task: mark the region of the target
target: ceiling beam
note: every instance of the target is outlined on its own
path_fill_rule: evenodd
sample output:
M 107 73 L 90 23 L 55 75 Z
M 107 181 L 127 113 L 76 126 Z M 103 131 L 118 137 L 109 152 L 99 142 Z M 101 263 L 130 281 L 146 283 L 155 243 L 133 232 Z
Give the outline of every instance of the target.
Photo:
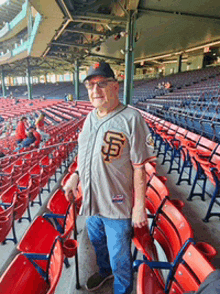
M 102 24 L 110 23 L 113 25 L 115 25 L 121 23 L 127 24 L 127 18 L 125 17 L 114 16 L 102 14 L 94 13 L 89 13 L 91 14 L 83 15 L 74 15 L 72 21 L 75 22 L 82 22 L 86 23 L 86 22 Z
M 209 15 L 199 14 L 184 12 L 179 11 L 163 10 L 159 9 L 145 8 L 139 7 L 138 10 L 139 13 L 147 13 L 152 12 L 165 14 L 170 14 L 178 16 L 182 16 L 195 17 L 205 19 L 220 20 L 220 18 L 219 16 L 215 16 Z
M 124 59 L 114 57 L 110 56 L 102 55 L 93 53 L 89 53 L 88 56 L 97 57 L 107 59 L 113 60 L 121 62 L 124 62 Z
M 60 43 L 62 42 L 51 42 L 51 45 L 64 46 L 64 47 L 68 46 L 69 47 L 84 48 L 90 50 L 88 49 L 92 48 L 92 46 L 88 44 L 89 45 L 80 44 L 76 44 L 64 42 Z M 64 51 L 63 53 L 65 53 Z
M 68 28 L 64 30 L 67 32 L 75 33 L 90 34 L 102 36 L 106 35 L 106 34 L 105 32 L 93 31 L 85 29 L 79 28 L 80 29 L 75 28 L 77 29 L 68 29 Z

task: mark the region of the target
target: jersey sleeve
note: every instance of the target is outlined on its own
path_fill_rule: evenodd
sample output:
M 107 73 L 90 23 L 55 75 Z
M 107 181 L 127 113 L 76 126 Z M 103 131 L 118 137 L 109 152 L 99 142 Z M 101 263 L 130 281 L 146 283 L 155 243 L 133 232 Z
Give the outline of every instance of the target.
M 151 141 L 149 139 L 151 136 L 149 129 L 146 124 L 140 113 L 137 112 L 133 119 L 132 126 L 130 141 L 130 155 L 131 161 L 133 165 L 140 165 L 142 164 L 149 158 L 153 155 L 153 148 L 147 142 Z

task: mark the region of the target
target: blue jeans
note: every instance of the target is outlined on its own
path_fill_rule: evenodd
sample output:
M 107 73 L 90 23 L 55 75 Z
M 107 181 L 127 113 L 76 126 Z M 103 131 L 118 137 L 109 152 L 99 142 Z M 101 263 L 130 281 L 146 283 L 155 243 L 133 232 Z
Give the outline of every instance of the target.
M 103 217 L 99 215 L 95 215 L 87 218 L 86 223 L 89 237 L 92 244 L 94 246 L 97 258 L 97 263 L 99 267 L 99 272 L 103 277 L 107 276 L 113 272 L 114 278 L 114 294 L 131 294 L 133 287 L 133 274 L 132 265 L 131 244 L 132 228 L 131 223 L 131 219 L 111 219 Z

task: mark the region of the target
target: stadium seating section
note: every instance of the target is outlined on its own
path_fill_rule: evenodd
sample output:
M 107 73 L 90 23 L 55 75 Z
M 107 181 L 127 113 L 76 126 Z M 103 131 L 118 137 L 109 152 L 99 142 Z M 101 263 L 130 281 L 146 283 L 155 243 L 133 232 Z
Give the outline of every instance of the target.
M 66 199 L 62 188 L 77 166 L 77 139 L 85 118 L 92 108 L 88 101 L 67 102 L 63 100 L 21 99 L 16 105 L 13 99 L 0 98 L 0 108 L 4 109 L 0 141 L 0 151 L 7 155 L 0 159 L 0 242 L 7 245 L 8 241 L 13 241 L 18 252 L 6 269 L 0 279 L 0 287 L 6 293 L 31 293 L 31 287 L 35 287 L 35 293 L 53 293 L 60 278 L 63 264 L 69 266 L 68 258 L 75 255 L 76 275 L 76 287 L 79 288 L 76 217 L 79 212 L 82 199 L 82 191 L 79 183 L 77 198 L 72 206 Z M 213 212 L 214 205 L 219 206 L 217 199 L 220 193 L 220 109 L 219 104 L 220 98 L 219 81 L 220 71 L 218 67 L 184 73 L 150 81 L 134 81 L 134 102 L 148 125 L 154 141 L 154 150 L 157 157 L 162 156 L 162 164 L 168 162 L 168 173 L 175 171 L 179 174 L 177 185 L 184 181 L 192 185 L 188 200 L 198 197 L 205 201 L 208 183 L 214 187 L 210 195 L 211 201 L 203 221 L 208 222 L 211 217 L 220 216 L 220 212 Z M 135 248 L 133 255 L 134 261 L 134 270 L 138 270 L 137 283 L 137 294 L 152 293 L 174 293 L 181 294 L 187 291 L 197 290 L 208 274 L 215 270 L 211 260 L 217 253 L 214 247 L 204 242 L 195 242 L 192 228 L 182 209 L 185 203 L 174 198 L 166 184 L 166 178 L 158 174 L 156 164 L 148 161 L 145 165 L 147 186 L 146 191 L 146 209 L 150 221 L 147 227 L 134 229 L 133 244 Z M 39 114 L 42 109 L 45 114 L 46 131 L 51 138 L 38 149 L 30 147 L 14 152 L 16 144 L 13 132 L 18 119 L 23 115 L 27 116 L 30 124 Z M 43 206 L 43 191 L 51 193 L 47 206 L 47 212 L 34 218 L 29 207 L 36 205 Z M 16 228 L 23 219 L 28 219 L 30 225 L 20 240 L 16 237 Z M 156 86 L 163 81 L 172 83 L 172 89 L 160 89 Z M 62 176 L 58 189 L 51 192 L 51 182 L 58 182 L 58 173 Z M 201 182 L 202 191 L 197 193 L 196 186 Z M 158 251 L 159 246 L 166 257 L 162 259 Z M 122 83 L 120 89 L 120 98 L 122 98 Z M 14 284 L 10 283 L 13 276 Z M 136 259 L 141 254 L 142 258 Z

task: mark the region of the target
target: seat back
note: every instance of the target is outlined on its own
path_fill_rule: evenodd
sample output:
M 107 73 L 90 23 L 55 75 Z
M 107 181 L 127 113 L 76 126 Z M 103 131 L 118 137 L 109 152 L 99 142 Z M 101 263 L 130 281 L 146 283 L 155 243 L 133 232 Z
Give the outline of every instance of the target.
M 63 178 L 61 182 L 61 186 L 64 187 L 67 181 L 70 177 L 72 174 L 73 173 L 68 172 Z
M 69 166 L 68 170 L 71 174 L 72 173 L 77 169 L 77 160 L 76 162 L 77 158 L 76 158 L 75 162 L 74 160 L 73 163 Z
M 178 265 L 174 273 L 174 277 L 170 283 L 169 293 L 176 293 L 181 294 L 190 291 L 197 291 L 200 285 L 205 279 L 209 274 L 215 270 L 215 268 L 202 254 L 195 246 L 195 245 L 191 243 L 186 250 L 182 258 L 182 260 Z
M 149 209 L 150 212 L 154 214 L 156 213 L 158 209 L 161 204 L 162 200 L 168 196 L 169 196 L 169 190 L 166 186 L 163 181 L 162 181 L 154 174 L 152 174 L 149 181 L 147 185 L 146 192 L 145 204 L 147 209 Z
M 56 240 L 51 251 L 48 262 L 48 267 L 47 271 L 48 277 L 47 277 L 50 287 L 48 291 L 47 290 L 47 294 L 53 294 L 57 285 L 62 272 L 63 262 L 64 257 L 62 247 L 61 241 L 58 239 L 56 239 Z
M 137 294 L 165 294 L 164 292 L 164 288 L 160 283 L 157 277 L 153 271 L 148 265 L 143 263 L 144 264 L 141 264 L 138 270 L 137 283 Z M 177 293 L 175 292 L 174 292 L 175 294 Z
M 146 162 L 145 165 L 146 179 L 147 183 L 149 181 L 152 174 L 156 174 L 156 169 L 154 163 L 153 164 L 149 162 Z
M 218 145 L 218 146 L 213 153 L 210 159 L 210 163 L 214 165 L 216 165 L 220 163 L 220 145 Z
M 8 294 L 16 294 L 33 293 L 44 294 L 48 293 L 49 286 L 44 279 L 38 272 L 32 263 L 28 259 L 26 256 L 21 253 L 19 253 L 10 264 L 0 279 L 0 285 L 1 293 Z
M 186 218 L 176 207 L 169 199 L 167 199 L 165 204 L 162 208 L 162 211 L 164 214 L 175 227 L 178 233 L 182 244 L 181 246 L 184 244 L 187 239 L 192 238 L 193 238 L 193 232 L 192 228 L 190 224 Z
M 197 134 L 193 132 L 188 131 L 190 132 L 187 132 L 186 136 L 185 137 L 182 141 L 182 145 L 186 145 L 189 144 L 195 146 L 197 145 L 201 137 L 202 136 Z
M 181 248 L 188 239 L 193 237 L 193 231 L 189 223 L 185 217 L 172 203 L 169 199 L 166 199 L 161 209 L 161 213 L 158 214 L 155 227 L 153 232 L 154 236 L 158 241 L 164 250 L 166 254 L 168 261 L 173 262 L 179 252 Z
M 1 201 L 4 203 L 11 204 L 16 197 L 18 190 L 17 186 L 15 183 L 14 185 L 10 185 L 10 187 L 3 192 L 1 196 Z
M 75 216 L 76 211 L 75 207 L 73 205 L 69 204 L 69 206 L 67 210 L 64 222 L 63 233 L 61 237 L 64 239 L 68 237 L 72 231 L 75 226 L 76 214 Z
M 175 135 L 175 139 L 178 139 L 185 138 L 188 132 L 188 130 L 181 127 L 178 127 L 178 128 Z
M 43 173 L 43 168 L 38 164 L 36 164 L 27 171 L 32 175 L 38 175 Z
M 0 211 L 0 242 L 1 242 L 5 241 L 6 237 L 10 231 L 13 225 L 14 218 L 13 220 L 14 214 L 14 200 L 12 204 L 6 208 L 4 210 L 0 205 L 1 210 Z
M 17 247 L 17 249 L 23 252 L 30 253 L 37 253 L 48 254 L 50 251 L 52 247 L 54 241 L 59 234 L 51 223 L 41 216 L 38 216 L 33 222 L 22 238 Z
M 52 213 L 57 214 L 61 214 L 65 215 L 69 206 L 69 202 L 67 200 L 65 196 L 65 192 L 61 189 L 57 189 L 53 194 L 48 202 L 47 207 Z

